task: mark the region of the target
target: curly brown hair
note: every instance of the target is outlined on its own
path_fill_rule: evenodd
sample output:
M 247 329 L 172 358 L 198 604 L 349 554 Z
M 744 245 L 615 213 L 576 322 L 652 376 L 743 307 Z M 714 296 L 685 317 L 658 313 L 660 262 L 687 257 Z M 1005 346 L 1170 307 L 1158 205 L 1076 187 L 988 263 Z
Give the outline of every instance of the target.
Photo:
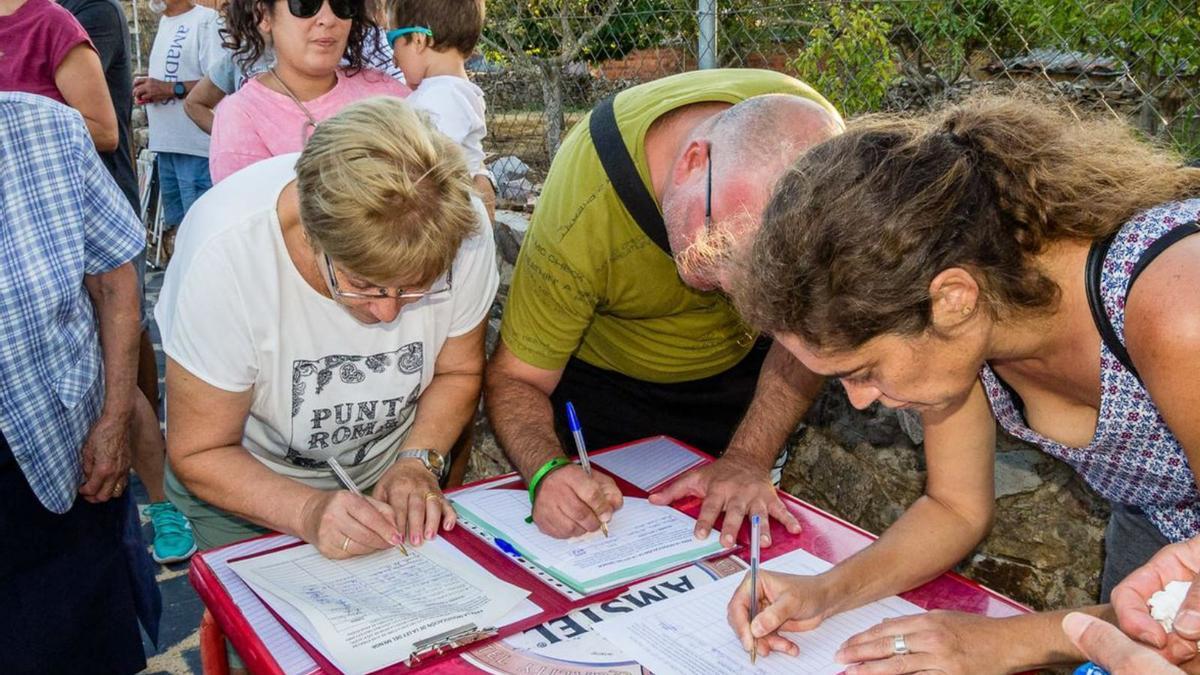
M 224 48 L 231 51 L 236 65 L 244 72 L 262 57 L 266 49 L 266 42 L 258 27 L 266 15 L 274 10 L 275 2 L 284 0 L 228 0 L 223 9 L 224 26 L 219 30 Z M 366 0 L 358 0 L 359 6 L 352 21 L 344 54 L 349 72 L 356 73 L 366 66 L 365 49 L 378 50 L 378 45 L 367 39 L 371 32 L 379 29 L 372 10 L 373 2 L 369 7 Z M 284 7 L 282 11 L 291 11 Z
M 854 121 L 845 133 L 811 149 L 780 179 L 754 243 L 744 255 L 731 292 L 746 321 L 760 330 L 795 334 L 818 349 L 853 349 L 882 334 L 919 335 L 931 326 L 930 282 L 945 268 L 969 269 L 981 287 L 984 309 L 997 318 L 1052 312 L 1057 305 L 1061 289 L 1038 269 L 1035 256 L 1054 241 L 1103 239 L 1142 209 L 1200 193 L 1200 170 L 1182 167 L 1179 158 L 1140 139 L 1128 125 L 1111 118 L 1079 119 L 1058 108 L 1019 97 L 980 96 L 919 117 L 876 115 Z

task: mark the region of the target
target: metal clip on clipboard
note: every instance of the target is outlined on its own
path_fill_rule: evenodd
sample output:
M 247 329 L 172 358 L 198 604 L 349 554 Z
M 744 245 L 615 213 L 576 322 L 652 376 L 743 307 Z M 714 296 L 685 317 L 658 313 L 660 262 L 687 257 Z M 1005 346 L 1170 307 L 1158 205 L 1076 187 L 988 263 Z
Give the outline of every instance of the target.
M 465 625 L 419 641 L 414 644 L 414 650 L 405 661 L 406 666 L 411 667 L 420 662 L 421 658 L 441 654 L 446 650 L 454 649 L 471 643 L 497 635 L 499 631 L 495 627 L 479 629 L 473 622 Z

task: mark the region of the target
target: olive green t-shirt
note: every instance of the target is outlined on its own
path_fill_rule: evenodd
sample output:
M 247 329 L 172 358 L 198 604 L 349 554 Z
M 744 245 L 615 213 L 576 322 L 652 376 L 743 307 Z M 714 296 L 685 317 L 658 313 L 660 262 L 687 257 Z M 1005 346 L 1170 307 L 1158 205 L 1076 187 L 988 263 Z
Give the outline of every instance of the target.
M 669 383 L 705 378 L 728 369 L 743 358 L 754 341 L 729 302 L 721 293 L 695 291 L 680 280 L 674 261 L 644 234 L 620 201 L 602 167 L 589 133 L 589 116 L 573 127 L 554 159 L 532 218 L 515 268 L 501 331 L 503 342 L 521 361 L 549 370 L 563 369 L 572 354 L 592 365 L 648 382 Z M 701 102 L 737 103 L 757 95 L 785 93 L 806 97 L 837 113 L 823 97 L 801 81 L 773 71 L 746 69 L 716 69 L 680 74 L 633 87 L 619 94 L 613 105 L 620 133 L 649 192 L 653 195 L 644 146 L 645 135 L 655 120 L 675 109 Z

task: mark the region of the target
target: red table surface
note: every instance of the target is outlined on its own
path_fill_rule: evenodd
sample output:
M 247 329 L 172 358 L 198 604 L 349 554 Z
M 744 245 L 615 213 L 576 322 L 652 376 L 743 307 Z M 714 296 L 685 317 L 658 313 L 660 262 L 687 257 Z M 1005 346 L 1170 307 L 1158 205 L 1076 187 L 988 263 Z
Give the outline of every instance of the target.
M 799 548 L 829 562 L 840 562 L 869 544 L 876 537 L 858 527 L 786 493 L 779 492 L 784 502 L 801 524 L 802 531 L 794 536 L 773 522 L 771 532 L 773 545 L 762 549 L 763 562 Z M 949 572 L 900 596 L 925 609 L 945 609 L 972 613 L 993 617 L 1003 617 L 1029 612 L 1027 607 L 956 573 Z M 276 673 L 280 672 L 261 641 L 236 611 L 229 611 L 232 604 L 224 588 L 208 574 L 201 572 L 205 552 L 194 555 L 190 576 L 192 584 L 217 623 L 238 649 L 252 673 Z M 434 663 L 421 671 L 433 673 L 477 673 L 481 671 L 460 658 Z M 701 502 L 696 497 L 677 502 L 674 506 L 694 517 L 698 515 Z M 622 588 L 575 603 L 580 608 L 609 595 L 615 596 L 624 592 Z M 739 534 L 739 541 L 744 544 L 748 536 L 748 525 L 744 525 Z M 732 554 L 748 560 L 748 547 L 744 547 Z M 505 482 L 495 477 L 474 483 Z M 688 448 L 710 463 L 713 458 Z M 625 492 L 631 486 L 618 480 Z M 602 451 L 614 451 L 622 445 Z M 632 488 L 636 494 L 642 491 Z

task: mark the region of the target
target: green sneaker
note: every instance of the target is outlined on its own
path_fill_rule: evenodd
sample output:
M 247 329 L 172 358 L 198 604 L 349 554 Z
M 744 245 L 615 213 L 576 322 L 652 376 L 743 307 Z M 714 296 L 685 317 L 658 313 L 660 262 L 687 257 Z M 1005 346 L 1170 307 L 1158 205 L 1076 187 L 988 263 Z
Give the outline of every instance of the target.
M 153 559 L 160 563 L 170 563 L 186 560 L 197 550 L 189 521 L 168 501 L 149 504 L 146 509 L 154 528 L 154 538 L 152 552 Z

